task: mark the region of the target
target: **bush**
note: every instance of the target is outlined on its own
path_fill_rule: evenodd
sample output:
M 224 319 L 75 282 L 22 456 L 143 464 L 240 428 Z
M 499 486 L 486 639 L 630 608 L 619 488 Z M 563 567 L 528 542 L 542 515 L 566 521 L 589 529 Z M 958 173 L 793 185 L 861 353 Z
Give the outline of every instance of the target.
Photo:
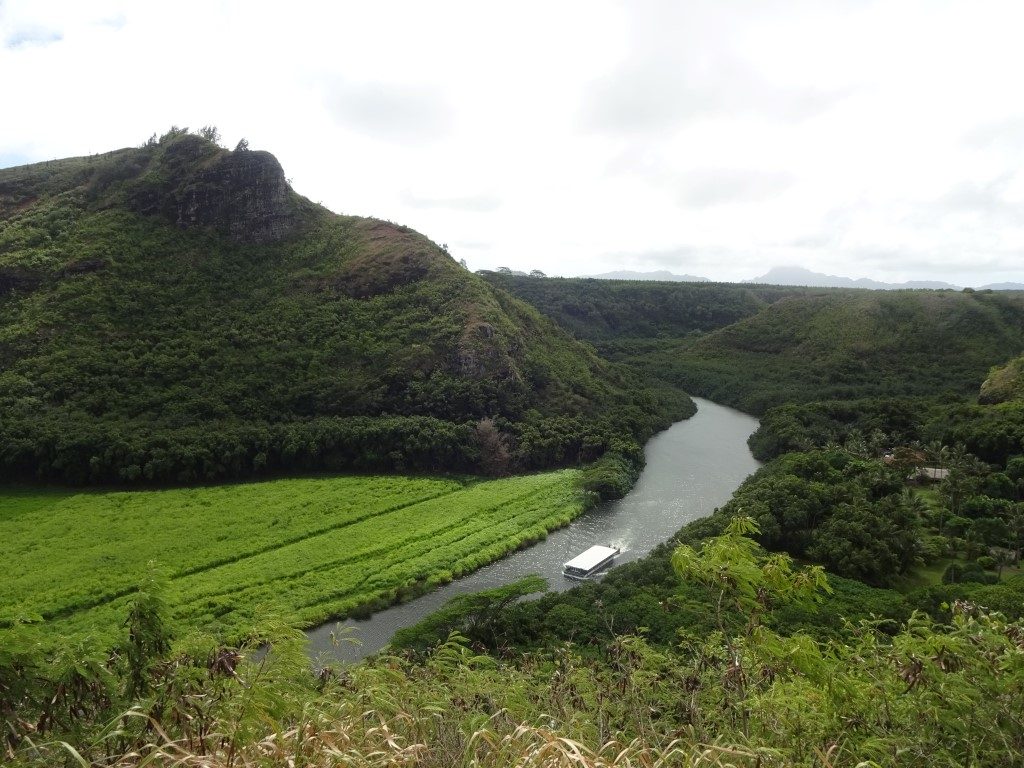
M 643 465 L 635 456 L 628 456 L 619 451 L 610 451 L 583 471 L 582 485 L 585 490 L 596 493 L 603 500 L 617 499 L 623 497 L 635 484 Z

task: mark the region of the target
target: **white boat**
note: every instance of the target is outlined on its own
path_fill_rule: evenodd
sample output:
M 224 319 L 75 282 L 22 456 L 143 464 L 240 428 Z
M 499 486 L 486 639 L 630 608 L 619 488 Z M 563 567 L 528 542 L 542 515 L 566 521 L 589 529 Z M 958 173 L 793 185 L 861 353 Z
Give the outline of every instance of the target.
M 612 563 L 616 555 L 620 554 L 620 548 L 614 547 L 595 545 L 563 565 L 563 575 L 571 579 L 582 580 L 586 579 Z

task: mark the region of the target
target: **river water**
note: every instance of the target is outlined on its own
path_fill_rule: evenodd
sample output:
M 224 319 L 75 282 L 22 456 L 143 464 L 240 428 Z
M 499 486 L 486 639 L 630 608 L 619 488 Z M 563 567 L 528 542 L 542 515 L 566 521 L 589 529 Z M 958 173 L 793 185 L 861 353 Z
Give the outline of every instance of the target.
M 622 499 L 601 504 L 562 529 L 553 532 L 543 541 L 517 552 L 409 602 L 380 611 L 368 619 L 333 622 L 308 631 L 310 654 L 322 661 L 356 661 L 383 648 L 397 629 L 416 623 L 456 595 L 498 587 L 534 573 L 545 577 L 551 590 L 563 591 L 575 584 L 561 575 L 562 564 L 594 544 L 615 545 L 623 550 L 615 561 L 618 565 L 642 557 L 679 530 L 686 523 L 708 515 L 727 501 L 741 482 L 759 466 L 745 443 L 759 422 L 747 414 L 695 397 L 698 410 L 692 418 L 675 424 L 650 439 L 645 447 L 646 466 L 634 488 Z M 335 643 L 335 636 L 347 638 Z

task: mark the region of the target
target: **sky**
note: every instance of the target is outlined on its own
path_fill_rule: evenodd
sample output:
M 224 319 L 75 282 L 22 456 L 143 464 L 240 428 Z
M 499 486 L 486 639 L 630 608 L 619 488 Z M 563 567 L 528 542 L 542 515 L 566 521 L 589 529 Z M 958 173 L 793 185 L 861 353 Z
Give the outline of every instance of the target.
M 761 0 L 431 2 L 217 2 L 0 0 L 0 71 L 5 117 L 0 123 L 0 167 L 139 145 L 172 127 L 216 125 L 229 149 L 241 138 L 278 156 L 295 190 L 339 213 L 375 216 L 413 226 L 475 269 L 508 268 L 569 276 L 616 270 L 665 270 L 723 280 L 748 279 L 780 265 L 797 265 L 832 274 L 892 281 L 941 279 L 961 286 L 1024 280 L 1024 49 L 1024 2 Z

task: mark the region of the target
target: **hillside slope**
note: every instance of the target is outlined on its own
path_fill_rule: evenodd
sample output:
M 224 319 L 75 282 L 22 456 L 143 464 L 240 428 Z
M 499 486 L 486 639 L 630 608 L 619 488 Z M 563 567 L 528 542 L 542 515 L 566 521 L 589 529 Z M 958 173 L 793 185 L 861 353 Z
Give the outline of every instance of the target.
M 822 294 L 821 290 L 796 287 L 741 285 L 737 284 L 661 282 L 634 280 L 612 280 L 589 278 L 541 278 L 492 272 L 481 272 L 486 280 L 524 300 L 577 336 L 600 346 L 621 344 L 624 340 L 681 337 L 696 332 L 709 332 L 754 315 L 770 303 L 789 296 Z
M 905 291 L 840 293 L 815 297 L 791 297 L 768 306 L 758 314 L 697 339 L 687 340 L 650 354 L 643 362 L 674 382 L 757 414 L 780 403 L 830 399 L 914 395 L 972 395 L 992 365 L 1005 360 L 1024 345 L 1024 301 L 1019 295 L 978 292 Z
M 1024 349 L 1024 293 L 982 291 L 874 291 L 844 288 L 807 288 L 763 285 L 681 284 L 539 278 L 485 273 L 485 279 L 525 300 L 581 338 L 591 341 L 604 356 L 684 389 L 759 414 L 779 403 L 888 396 L 971 396 L 992 367 Z
M 533 309 L 461 268 L 436 245 L 412 230 L 389 222 L 333 214 L 292 192 L 277 161 L 266 152 L 226 151 L 206 139 L 174 130 L 139 149 L 0 170 L 0 473 L 10 478 L 38 477 L 74 481 L 187 481 L 310 468 L 476 469 L 482 461 L 493 469 L 591 458 L 615 438 L 635 439 L 687 409 L 684 395 L 669 393 L 661 403 L 630 372 L 607 363 Z M 515 441 L 523 430 L 542 431 L 546 420 L 574 419 L 589 432 L 566 436 L 560 449 L 537 459 Z

